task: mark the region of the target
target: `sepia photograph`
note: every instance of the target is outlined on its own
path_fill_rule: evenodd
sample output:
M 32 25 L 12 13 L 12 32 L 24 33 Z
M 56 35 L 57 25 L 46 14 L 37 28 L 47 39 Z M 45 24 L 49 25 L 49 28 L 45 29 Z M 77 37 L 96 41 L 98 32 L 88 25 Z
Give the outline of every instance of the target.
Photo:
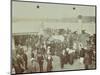
M 63 72 L 72 71 L 91 70 L 95 70 L 96 68 L 96 5 L 85 5 L 77 4 L 57 3 L 44 2 L 26 1 L 22 1 L 12 0 L 11 3 L 11 51 L 11 74 L 32 74 L 37 73 L 56 72 Z

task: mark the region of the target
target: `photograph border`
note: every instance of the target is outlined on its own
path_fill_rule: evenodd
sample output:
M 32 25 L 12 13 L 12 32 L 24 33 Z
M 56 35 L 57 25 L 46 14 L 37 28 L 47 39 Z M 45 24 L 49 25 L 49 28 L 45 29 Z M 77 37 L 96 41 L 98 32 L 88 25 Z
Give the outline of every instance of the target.
M 96 58 L 95 62 L 96 60 L 95 67 L 96 68 L 90 69 L 87 70 L 96 70 L 97 68 L 97 5 L 92 5 L 78 4 L 65 3 L 61 3 L 49 2 L 35 1 L 29 1 L 15 0 L 10 0 L 10 4 L 11 2 L 10 7 L 10 16 L 11 14 L 10 19 L 10 29 L 11 27 L 10 32 L 11 32 L 10 37 L 11 44 L 10 48 L 11 52 L 10 59 L 11 57 L 10 62 L 10 74 L 13 75 L 12 72 L 12 7 L 13 9 L 12 4 L 13 1 L 18 2 L 22 2 L 35 3 L 39 3 L 48 4 L 52 4 L 65 5 L 69 5 L 82 6 L 86 6 L 95 7 L 95 31 L 96 37 L 95 35 L 96 39 L 96 49 L 95 47 L 96 51 L 96 57 L 94 58 Z M 48 72 L 50 71 L 46 72 L 37 72 L 23 73 L 18 73 L 21 74 L 31 74 L 44 73 L 50 73 L 63 72 L 77 71 L 86 71 L 86 69 L 77 69 L 73 70 L 66 70 L 56 71 L 52 71 Z

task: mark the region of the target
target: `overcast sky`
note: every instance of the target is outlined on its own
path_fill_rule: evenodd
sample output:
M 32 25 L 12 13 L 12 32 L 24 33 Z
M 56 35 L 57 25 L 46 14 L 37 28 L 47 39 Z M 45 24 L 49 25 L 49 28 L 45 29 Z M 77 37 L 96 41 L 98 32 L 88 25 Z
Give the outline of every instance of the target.
M 63 28 L 67 29 L 68 28 L 72 30 L 73 31 L 78 30 L 76 31 L 81 31 L 82 29 L 86 29 L 86 31 L 92 34 L 95 33 L 95 24 L 94 22 L 90 23 L 85 23 L 73 22 L 75 23 L 71 22 L 66 23 L 68 22 L 65 22 L 65 23 L 61 21 L 62 22 L 51 22 L 53 21 L 48 22 L 44 20 L 44 21 L 41 20 L 40 22 L 40 19 L 59 19 L 59 20 L 63 18 L 69 18 L 69 19 L 71 18 L 76 20 L 78 16 L 78 15 L 87 16 L 91 16 L 95 17 L 95 7 L 93 6 L 85 6 L 71 5 L 67 5 L 51 4 L 40 3 L 24 2 L 14 2 L 13 0 L 12 7 L 12 27 L 13 33 L 29 32 L 38 32 L 40 29 L 42 24 L 43 25 L 45 26 L 43 27 L 59 28 Z M 35 19 L 39 19 L 39 21 L 35 21 Z M 39 8 L 35 7 L 38 5 L 39 5 Z M 75 10 L 72 9 L 75 8 Z

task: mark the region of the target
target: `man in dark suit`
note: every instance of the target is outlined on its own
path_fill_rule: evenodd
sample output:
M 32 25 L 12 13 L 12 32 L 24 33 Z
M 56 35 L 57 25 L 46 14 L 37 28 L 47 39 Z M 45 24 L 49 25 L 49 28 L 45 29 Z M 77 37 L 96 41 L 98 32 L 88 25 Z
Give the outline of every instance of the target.
M 28 59 L 26 53 L 25 53 L 23 48 L 21 48 L 21 55 L 25 63 L 25 71 L 27 69 L 27 65 Z
M 51 55 L 48 55 L 47 58 L 47 71 L 51 71 L 53 67 L 52 66 L 52 62 L 53 60 Z
M 61 66 L 61 68 L 65 68 L 64 67 L 65 62 L 66 54 L 65 50 L 63 50 L 60 56 Z
M 44 59 L 42 54 L 40 53 L 38 53 L 37 60 L 39 64 L 40 70 L 40 72 L 43 72 L 43 61 Z

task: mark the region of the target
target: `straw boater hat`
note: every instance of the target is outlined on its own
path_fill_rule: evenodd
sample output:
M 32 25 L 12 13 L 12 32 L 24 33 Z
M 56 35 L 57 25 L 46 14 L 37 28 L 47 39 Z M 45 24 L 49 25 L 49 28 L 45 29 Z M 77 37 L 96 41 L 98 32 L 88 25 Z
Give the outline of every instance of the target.
M 85 50 L 87 50 L 87 47 L 84 47 Z
M 66 51 L 69 51 L 71 49 L 67 48 L 66 47 Z
M 50 46 L 48 46 L 48 49 L 50 49 Z
M 36 59 L 35 58 L 31 58 L 31 62 L 36 61 Z

